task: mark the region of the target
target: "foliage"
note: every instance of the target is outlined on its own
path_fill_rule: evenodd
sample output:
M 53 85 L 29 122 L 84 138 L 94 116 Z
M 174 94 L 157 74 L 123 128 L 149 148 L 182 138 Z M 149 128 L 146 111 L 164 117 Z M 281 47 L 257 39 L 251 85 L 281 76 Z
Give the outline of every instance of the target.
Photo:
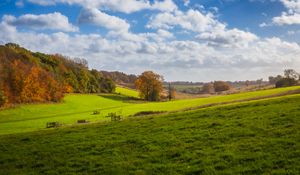
M 110 112 L 112 113 L 107 113 L 109 114 L 105 117 L 111 118 L 111 121 L 118 121 L 122 120 L 122 119 L 121 115 L 117 115 L 117 113 L 115 112 Z
M 111 79 L 118 84 L 121 85 L 127 86 L 131 88 L 134 88 L 134 86 L 133 86 L 137 78 L 137 76 L 132 74 L 130 74 L 128 75 L 122 72 L 115 71 L 113 72 L 101 71 L 101 73 L 102 73 L 104 77 Z
M 214 89 L 214 91 L 217 92 L 227 91 L 231 89 L 231 86 L 227 83 L 223 81 L 216 81 L 213 83 Z
M 176 89 L 174 87 L 173 88 L 169 82 L 168 89 L 168 99 L 171 100 L 176 98 Z
M 88 70 L 87 61 L 79 58 L 71 59 L 58 54 L 54 55 L 49 55 L 37 52 L 35 53 L 25 49 L 14 43 L 9 43 L 4 46 L 0 46 L 0 89 L 3 89 L 7 99 L 6 102 L 10 104 L 19 103 L 46 102 L 52 101 L 55 102 L 60 101 L 63 97 L 65 93 L 75 92 L 76 93 L 98 93 L 102 92 L 107 93 L 113 92 L 115 88 L 114 82 L 110 79 L 106 78 L 99 72 L 95 70 Z
M 3 92 L 3 91 L 0 90 L 0 107 L 3 106 L 6 102 L 6 98 Z
M 162 85 L 163 78 L 162 76 L 151 71 L 145 71 L 139 76 L 135 83 L 136 87 L 138 90 L 140 94 L 140 97 L 148 101 L 159 101 L 160 99 L 161 92 L 163 91 L 163 83 Z
M 119 122 L 114 122 L 58 128 L 35 132 L 0 136 L 0 164 L 1 174 L 173 174 L 289 174 L 299 174 L 300 170 L 299 148 L 300 128 L 300 115 L 299 111 L 300 95 L 293 97 L 286 97 L 277 99 L 211 108 L 194 111 L 169 114 L 157 117 L 153 116 L 132 119 Z
M 214 94 L 215 93 L 214 84 L 212 83 L 207 83 L 203 85 L 202 92 L 205 93 L 210 94 Z
M 292 78 L 283 78 L 279 80 L 278 80 L 275 85 L 277 88 L 282 87 L 287 87 L 297 85 L 298 82 L 294 79 Z
M 275 84 L 284 77 L 280 76 L 282 75 L 278 75 L 274 77 L 273 76 L 269 76 L 269 83 L 271 84 Z
M 298 74 L 295 70 L 291 69 L 288 69 L 284 70 L 284 76 L 287 78 L 298 80 L 299 78 L 299 72 Z
M 296 70 L 291 69 L 287 69 L 285 70 L 284 71 L 284 76 L 278 75 L 275 77 L 271 76 L 269 77 L 269 81 L 271 84 L 275 84 L 275 85 L 277 88 L 284 87 L 294 86 L 298 84 L 298 82 L 300 79 L 300 74 L 295 71 Z

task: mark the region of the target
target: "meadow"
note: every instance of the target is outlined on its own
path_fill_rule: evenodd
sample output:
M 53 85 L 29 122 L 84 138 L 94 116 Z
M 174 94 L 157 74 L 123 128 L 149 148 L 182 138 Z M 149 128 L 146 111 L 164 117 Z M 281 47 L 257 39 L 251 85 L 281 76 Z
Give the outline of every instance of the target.
M 300 174 L 300 94 L 287 96 L 228 105 L 175 113 L 149 116 L 128 117 L 126 120 L 118 122 L 105 122 L 85 125 L 77 125 L 35 132 L 13 134 L 0 136 L 0 164 L 1 174 L 135 174 L 262 174 Z M 67 96 L 65 105 L 71 105 L 68 100 L 74 101 L 79 96 Z M 86 100 L 92 100 L 85 95 Z M 114 103 L 123 103 L 117 101 Z
M 169 101 L 167 102 L 145 102 L 139 99 L 136 99 L 138 93 L 129 89 L 118 87 L 115 94 L 73 94 L 67 95 L 62 103 L 56 104 L 35 104 L 21 105 L 14 108 L 2 110 L 0 112 L 0 135 L 7 134 L 44 130 L 47 122 L 54 122 L 56 121 L 65 125 L 75 124 L 79 120 L 87 120 L 91 122 L 97 122 L 110 121 L 110 118 L 106 117 L 108 113 L 114 112 L 120 115 L 124 118 L 135 114 L 142 111 L 164 111 L 168 112 L 177 111 L 209 105 L 243 101 L 273 96 L 291 91 L 300 89 L 299 85 L 294 87 L 282 88 L 235 94 L 230 95 L 214 96 L 206 98 L 189 99 Z M 94 111 L 99 111 L 100 114 L 93 115 Z

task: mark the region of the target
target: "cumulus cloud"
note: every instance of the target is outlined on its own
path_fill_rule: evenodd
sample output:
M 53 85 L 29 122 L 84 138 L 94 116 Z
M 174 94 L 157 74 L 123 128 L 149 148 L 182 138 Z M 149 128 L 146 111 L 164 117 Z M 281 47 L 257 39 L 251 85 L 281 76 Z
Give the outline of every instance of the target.
M 279 25 L 280 26 L 285 25 L 289 25 L 300 24 L 300 13 L 298 14 L 299 13 L 291 14 L 283 13 L 282 15 L 278 17 L 274 17 L 272 20 L 275 25 Z
M 225 26 L 215 20 L 213 14 L 210 13 L 204 14 L 199 11 L 190 9 L 186 12 L 184 12 L 177 10 L 176 12 L 172 13 L 168 12 L 162 13 L 160 13 L 154 16 L 150 19 L 150 21 L 147 26 L 149 28 L 159 28 L 170 29 L 176 27 L 174 26 L 179 26 L 185 29 L 186 29 L 197 32 L 201 32 L 209 30 L 213 28 L 218 28 L 218 27 L 222 28 Z
M 207 81 L 223 79 L 230 80 L 252 79 L 275 74 L 282 71 L 283 68 L 288 67 L 294 68 L 300 66 L 300 46 L 296 43 L 284 41 L 278 38 L 261 38 L 250 32 L 235 28 L 231 29 L 224 23 L 219 21 L 214 14 L 191 9 L 185 12 L 178 10 L 158 13 L 152 16 L 147 26 L 151 32 L 133 33 L 130 29 L 130 25 L 127 21 L 116 16 L 109 15 L 102 9 L 95 6 L 94 8 L 83 8 L 78 18 L 78 22 L 82 25 L 87 24 L 91 24 L 103 27 L 109 30 L 104 36 L 94 32 L 88 33 L 63 33 L 70 30 L 61 30 L 61 26 L 56 24 L 60 29 L 51 33 L 41 33 L 36 29 L 46 25 L 48 30 L 51 25 L 47 23 L 36 22 L 32 22 L 32 19 L 25 22 L 20 17 L 8 16 L 3 17 L 0 23 L 0 43 L 14 42 L 32 50 L 48 53 L 59 53 L 73 57 L 81 57 L 87 59 L 91 68 L 106 70 L 118 70 L 130 73 L 141 73 L 142 71 L 151 69 L 159 73 L 164 75 L 167 80 L 178 80 Z M 179 38 L 176 32 L 187 32 L 188 38 Z M 29 28 L 33 28 L 36 30 L 20 30 L 20 26 L 25 26 Z M 76 0 L 76 2 L 84 2 L 84 0 Z M 70 2 L 69 0 L 64 0 L 65 3 Z M 146 3 L 149 1 L 142 1 L 140 2 Z M 155 2 L 150 5 L 154 6 Z M 52 1 L 56 3 L 59 1 Z
M 4 15 L 2 19 L 4 23 L 6 23 L 13 26 L 20 27 L 26 27 L 31 28 L 37 30 L 45 30 L 43 29 L 58 30 L 68 32 L 74 32 L 78 31 L 78 28 L 70 23 L 69 24 L 68 18 L 60 13 L 56 12 L 52 13 L 39 15 L 29 14 L 22 15 L 18 17 L 17 17 L 10 15 Z
M 164 0 L 162 1 L 156 0 L 152 3 L 151 4 L 149 0 L 97 0 L 26 0 L 29 2 L 36 4 L 45 6 L 54 5 L 60 3 L 68 4 L 71 5 L 76 4 L 86 8 L 98 8 L 102 10 L 108 10 L 117 11 L 125 13 L 130 13 L 147 9 L 151 10 L 168 11 L 173 11 L 178 8 L 177 7 L 175 3 L 171 0 Z
M 86 24 L 86 23 L 104 27 L 110 30 L 119 31 L 128 31 L 128 30 L 130 27 L 130 25 L 124 20 L 115 16 L 112 16 L 102 12 L 100 10 L 93 8 L 89 8 L 91 9 L 83 9 L 80 14 L 78 18 L 79 23 L 82 24 Z
M 299 66 L 300 62 L 295 55 L 300 55 L 300 46 L 295 43 L 285 42 L 278 38 L 255 39 L 251 45 L 234 49 L 218 48 L 213 47 L 204 43 L 188 40 L 184 40 L 180 41 L 175 38 L 169 41 L 152 39 L 159 36 L 170 37 L 167 31 L 159 30 L 155 33 L 148 33 L 134 34 L 127 32 L 128 38 L 117 36 L 115 39 L 97 34 L 80 34 L 72 35 L 60 32 L 49 34 L 26 32 L 20 32 L 15 27 L 2 22 L 0 25 L 0 43 L 15 42 L 34 51 L 39 51 L 49 53 L 59 53 L 75 57 L 82 57 L 87 59 L 93 68 L 109 70 L 120 70 L 132 73 L 139 73 L 144 70 L 151 69 L 165 75 L 168 80 L 182 80 L 207 81 L 222 78 L 232 80 L 249 78 L 242 73 L 246 70 L 258 76 L 265 75 L 270 75 L 269 69 L 273 71 L 281 71 L 282 65 L 291 66 Z M 211 71 L 215 72 L 214 76 L 208 73 Z
M 281 16 L 274 17 L 272 20 L 273 24 L 281 26 L 284 25 L 299 25 L 300 23 L 300 0 L 280 0 L 287 9 L 287 12 L 282 12 Z
M 202 33 L 196 36 L 196 38 L 206 41 L 210 45 L 215 46 L 234 47 L 246 47 L 248 44 L 249 43 L 254 41 L 258 39 L 258 38 L 255 34 L 248 32 L 242 31 L 238 29 L 232 29 L 230 30 L 221 30 L 212 32 L 208 32 Z
M 178 10 L 173 13 L 169 12 L 161 13 L 156 15 L 151 18 L 147 26 L 148 28 L 161 29 L 167 29 L 169 30 L 177 26 L 178 26 L 185 30 L 189 30 L 198 33 L 196 37 L 197 38 L 204 41 L 213 46 L 234 47 L 238 47 L 243 46 L 259 38 L 255 34 L 237 29 L 227 29 L 225 24 L 218 21 L 212 13 L 205 13 L 195 10 L 190 9 L 186 13 Z

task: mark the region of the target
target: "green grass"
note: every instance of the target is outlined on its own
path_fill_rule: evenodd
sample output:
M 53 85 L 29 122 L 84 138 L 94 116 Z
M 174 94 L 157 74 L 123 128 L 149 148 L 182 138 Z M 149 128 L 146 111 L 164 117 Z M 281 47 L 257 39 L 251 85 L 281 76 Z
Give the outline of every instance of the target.
M 260 91 L 237 94 L 194 99 L 177 100 L 168 102 L 153 102 L 149 103 L 138 101 L 136 102 L 129 99 L 126 96 L 113 94 L 91 95 L 67 95 L 65 98 L 63 103 L 57 104 L 22 105 L 12 109 L 0 110 L 0 135 L 7 134 L 25 132 L 33 131 L 45 128 L 47 122 L 57 121 L 64 124 L 74 124 L 77 120 L 82 119 L 88 120 L 92 122 L 105 121 L 111 120 L 105 116 L 111 112 L 116 112 L 120 114 L 124 117 L 143 111 L 173 111 L 215 103 L 227 102 L 252 98 L 272 95 L 292 90 L 299 89 L 299 87 L 290 87 L 288 88 L 283 88 Z M 92 115 L 94 110 L 100 110 L 100 115 Z M 126 92 L 123 88 L 122 92 Z
M 139 96 L 138 92 L 132 89 L 127 88 L 118 86 L 116 88 L 116 93 L 119 93 L 126 96 L 137 98 L 139 98 Z
M 133 117 L 120 122 L 112 122 L 59 128 L 36 132 L 23 133 L 0 136 L 0 166 L 1 174 L 135 174 L 256 174 L 300 174 L 300 94 L 278 98 L 209 108 L 186 112 L 145 117 Z

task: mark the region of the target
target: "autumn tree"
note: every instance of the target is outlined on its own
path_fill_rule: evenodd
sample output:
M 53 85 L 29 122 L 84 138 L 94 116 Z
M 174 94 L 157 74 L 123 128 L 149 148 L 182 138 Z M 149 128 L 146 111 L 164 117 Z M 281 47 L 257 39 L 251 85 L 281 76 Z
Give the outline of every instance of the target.
M 148 101 L 159 101 L 160 99 L 160 95 L 163 90 L 163 78 L 162 76 L 151 71 L 145 71 L 139 76 L 135 82 L 136 87 L 138 90 L 141 98 L 142 98 Z
M 231 86 L 227 83 L 223 81 L 215 81 L 213 84 L 215 91 L 215 92 L 219 92 L 226 91 L 231 89 Z
M 202 90 L 203 93 L 211 94 L 215 93 L 215 91 L 213 83 L 207 83 L 203 85 Z
M 174 87 L 173 88 L 169 82 L 168 91 L 168 96 L 169 100 L 175 99 L 176 95 L 176 89 Z

